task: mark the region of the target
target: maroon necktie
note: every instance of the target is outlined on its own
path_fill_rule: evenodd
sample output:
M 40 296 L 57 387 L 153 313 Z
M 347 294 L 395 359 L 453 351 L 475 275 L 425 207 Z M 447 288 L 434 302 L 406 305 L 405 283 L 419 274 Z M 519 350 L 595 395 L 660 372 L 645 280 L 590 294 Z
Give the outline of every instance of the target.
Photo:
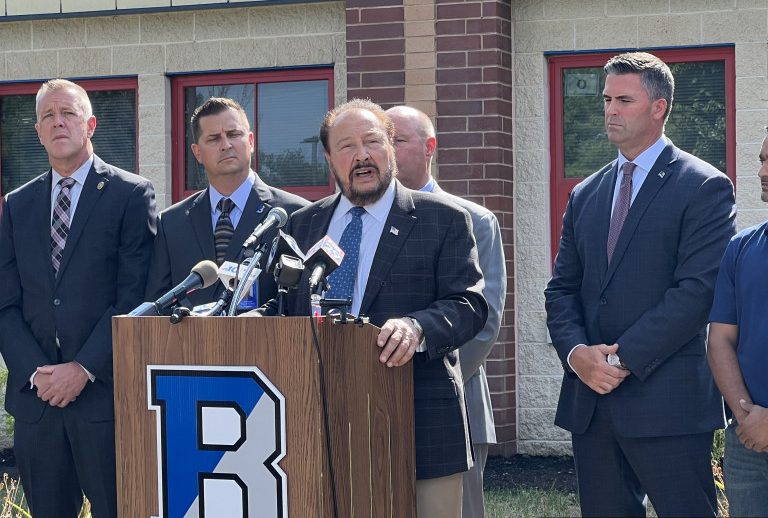
M 630 207 L 632 192 L 632 174 L 637 164 L 630 162 L 626 162 L 623 167 L 623 173 L 617 199 L 613 211 L 611 219 L 607 243 L 607 253 L 608 263 L 610 263 L 624 223 Z

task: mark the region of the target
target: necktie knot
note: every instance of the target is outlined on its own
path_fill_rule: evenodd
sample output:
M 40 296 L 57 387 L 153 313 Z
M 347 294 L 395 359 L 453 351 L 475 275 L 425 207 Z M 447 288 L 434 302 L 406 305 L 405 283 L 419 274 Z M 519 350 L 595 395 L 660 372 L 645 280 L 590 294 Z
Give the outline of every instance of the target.
M 62 190 L 65 189 L 69 189 L 74 185 L 75 181 L 75 179 L 71 177 L 64 177 L 66 178 L 62 178 L 59 182 L 59 185 Z
M 225 214 L 229 215 L 234 206 L 234 202 L 229 198 L 221 198 L 218 203 L 217 206 L 223 216 Z
M 636 168 L 636 164 L 632 162 L 626 162 L 623 166 L 623 175 L 626 176 L 632 176 L 635 168 Z
M 356 206 L 352 208 L 351 208 L 349 212 L 350 212 L 353 218 L 359 218 L 367 211 L 362 207 Z

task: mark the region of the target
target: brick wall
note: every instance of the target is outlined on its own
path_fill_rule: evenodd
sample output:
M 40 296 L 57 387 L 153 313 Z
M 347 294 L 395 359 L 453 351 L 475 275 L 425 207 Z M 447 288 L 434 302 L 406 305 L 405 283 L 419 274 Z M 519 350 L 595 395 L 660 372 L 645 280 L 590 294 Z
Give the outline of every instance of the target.
M 452 0 L 437 0 L 435 29 L 436 59 L 437 123 L 440 185 L 446 190 L 481 204 L 495 213 L 501 225 L 507 263 L 508 283 L 506 310 L 498 342 L 487 363 L 499 444 L 492 449 L 492 454 L 510 455 L 516 453 L 516 347 L 515 338 L 513 184 L 513 126 L 511 36 L 511 15 L 509 2 L 491 0 L 471 2 Z
M 356 97 L 369 98 L 385 107 L 405 103 L 405 58 L 404 9 L 402 0 L 346 0 L 347 71 L 347 97 L 350 99 Z

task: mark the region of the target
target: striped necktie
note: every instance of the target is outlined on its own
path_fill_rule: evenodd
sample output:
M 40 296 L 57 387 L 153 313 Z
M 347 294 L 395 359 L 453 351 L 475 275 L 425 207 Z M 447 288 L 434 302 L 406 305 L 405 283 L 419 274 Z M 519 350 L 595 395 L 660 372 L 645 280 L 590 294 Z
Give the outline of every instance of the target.
M 230 218 L 230 213 L 234 206 L 234 202 L 228 198 L 223 198 L 218 201 L 217 207 L 220 213 L 214 232 L 214 238 L 217 264 L 221 265 L 224 261 L 229 244 L 234 233 L 234 227 Z
M 51 228 L 51 253 L 52 265 L 54 272 L 54 276 L 57 276 L 70 227 L 70 216 L 71 200 L 70 191 L 75 182 L 74 178 L 68 177 L 59 181 L 60 190 L 56 198 L 52 217 Z
M 623 173 L 616 202 L 614 206 L 613 213 L 611 218 L 607 243 L 607 251 L 608 263 L 610 264 L 617 243 L 631 204 L 632 190 L 632 177 L 636 164 L 630 162 L 626 162 L 623 167 Z

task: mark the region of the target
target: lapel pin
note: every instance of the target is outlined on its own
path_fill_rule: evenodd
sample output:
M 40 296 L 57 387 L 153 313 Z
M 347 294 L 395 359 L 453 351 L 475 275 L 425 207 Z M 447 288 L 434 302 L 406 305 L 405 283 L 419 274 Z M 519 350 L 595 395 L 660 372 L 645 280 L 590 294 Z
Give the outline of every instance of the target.
M 400 235 L 399 234 L 399 230 L 393 226 L 391 226 L 390 229 L 390 233 L 396 236 Z
M 263 212 L 265 208 L 264 204 L 262 204 L 257 211 L 258 214 L 264 213 Z
M 102 190 L 105 184 L 105 182 L 104 181 L 100 181 L 97 185 L 97 190 Z
M 666 174 L 666 171 L 660 171 L 658 174 L 659 178 L 664 178 Z

